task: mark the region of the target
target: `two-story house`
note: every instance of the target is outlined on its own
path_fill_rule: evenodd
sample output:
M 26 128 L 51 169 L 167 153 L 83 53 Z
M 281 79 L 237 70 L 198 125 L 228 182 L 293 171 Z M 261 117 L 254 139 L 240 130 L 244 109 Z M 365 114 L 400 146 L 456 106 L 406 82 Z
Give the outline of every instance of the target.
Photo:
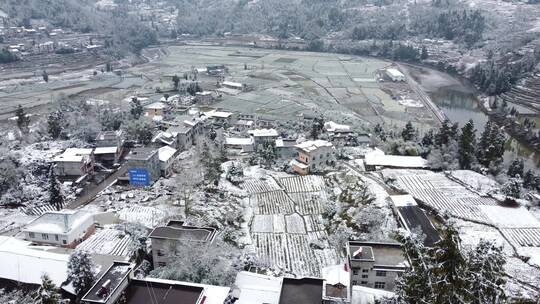
M 126 158 L 126 162 L 130 184 L 138 186 L 149 186 L 161 176 L 161 162 L 160 164 L 158 149 L 150 148 L 133 148 Z
M 187 246 L 191 243 L 210 243 L 214 240 L 216 232 L 215 228 L 205 227 L 200 227 L 186 226 L 182 221 L 170 220 L 166 226 L 161 226 L 157 227 L 150 233 L 149 237 L 151 241 L 154 268 L 166 266 L 170 258 L 175 255 L 177 249 L 182 246 Z
M 291 162 L 292 170 L 301 175 L 305 175 L 311 172 L 316 172 L 328 166 L 332 165 L 335 161 L 335 148 L 332 143 L 322 140 L 314 140 L 312 141 L 306 141 L 295 146 L 297 150 L 297 157 Z
M 406 259 L 403 254 L 400 244 L 387 242 L 371 242 L 349 241 L 347 245 L 347 259 L 350 275 L 350 280 L 351 286 L 356 285 L 372 288 L 386 290 L 390 291 L 394 289 L 396 277 L 405 271 L 408 266 Z
M 54 212 L 47 212 L 28 224 L 23 230 L 25 240 L 41 244 L 46 244 L 64 247 L 73 248 L 78 244 L 95 232 L 93 215 L 84 211 L 68 210 Z

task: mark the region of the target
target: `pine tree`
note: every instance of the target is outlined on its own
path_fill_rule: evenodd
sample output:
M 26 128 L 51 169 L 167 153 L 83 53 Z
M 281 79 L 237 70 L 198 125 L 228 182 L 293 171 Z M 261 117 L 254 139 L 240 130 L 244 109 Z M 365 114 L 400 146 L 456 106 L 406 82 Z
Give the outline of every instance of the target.
M 65 123 L 64 116 L 61 111 L 56 111 L 49 114 L 47 121 L 48 128 L 47 129 L 50 136 L 54 139 L 55 139 L 59 138 L 62 133 L 64 129 Z
M 469 120 L 462 129 L 461 134 L 459 140 L 459 163 L 461 169 L 471 169 L 471 166 L 474 161 L 475 154 L 476 140 L 475 130 L 473 121 Z
M 407 234 L 399 234 L 396 239 L 401 243 L 405 256 L 410 263 L 410 267 L 402 276 L 398 277 L 396 283 L 397 299 L 399 303 L 430 303 L 433 294 L 431 277 L 430 274 L 432 267 L 430 258 L 428 254 L 428 250 L 419 238 L 409 233 Z
M 534 173 L 530 168 L 524 175 L 523 178 L 523 187 L 527 188 L 528 189 L 536 189 L 537 187 L 536 178 L 537 180 L 537 178 Z
M 523 159 L 518 158 L 518 159 L 513 160 L 508 169 L 507 174 L 510 177 L 523 177 L 524 165 Z
M 226 179 L 232 183 L 232 184 L 237 185 L 241 183 L 242 182 L 243 172 L 241 165 L 237 164 L 233 162 L 230 167 L 227 173 Z
M 16 110 L 17 124 L 18 127 L 22 133 L 28 133 L 30 121 L 30 117 L 26 114 L 22 106 L 20 104 Z
M 320 118 L 315 118 L 313 122 L 312 127 L 310 134 L 310 137 L 315 140 L 318 139 L 324 127 L 324 120 L 321 116 Z
M 429 55 L 426 47 L 424 46 L 422 46 L 421 53 L 421 57 L 420 55 L 421 60 L 425 60 L 428 59 Z
M 77 296 L 79 299 L 90 289 L 93 284 L 95 279 L 93 271 L 95 267 L 88 252 L 81 250 L 77 250 L 70 255 L 68 262 L 68 272 L 67 281 L 71 283 Z
M 438 132 L 435 136 L 435 145 L 439 147 L 440 147 L 449 143 L 451 131 L 450 122 L 449 120 L 446 120 L 442 122 L 441 127 L 440 127 Z
M 401 135 L 404 141 L 410 141 L 415 139 L 416 137 L 416 130 L 413 126 L 411 122 L 410 121 L 404 126 L 406 127 L 402 130 Z
M 34 304 L 59 304 L 61 301 L 61 297 L 57 290 L 57 289 L 53 282 L 47 274 L 42 274 L 42 282 L 41 286 L 36 293 L 34 300 Z
M 496 124 L 495 122 L 489 121 L 486 124 L 483 132 L 478 143 L 477 158 L 480 163 L 487 168 L 498 165 L 502 162 L 502 157 L 504 153 L 504 147 L 506 139 L 505 136 Z
M 467 287 L 466 273 L 467 267 L 465 258 L 461 252 L 460 240 L 458 232 L 451 224 L 443 230 L 441 234 L 441 240 L 435 243 L 434 247 L 429 249 L 428 252 L 432 259 L 433 266 L 431 270 L 432 280 L 433 296 L 432 303 L 463 303 L 465 297 L 463 294 Z
M 180 79 L 176 74 L 172 77 L 172 79 L 175 91 L 176 90 L 178 90 Z M 186 73 L 186 77 L 187 79 L 187 75 Z
M 493 304 L 505 303 L 506 297 L 504 289 L 505 287 L 505 275 L 504 266 L 506 262 L 502 253 L 502 248 L 494 245 L 493 243 L 481 240 L 477 247 L 468 254 L 467 258 L 467 262 L 469 277 L 469 287 L 467 288 L 471 293 L 467 303 L 478 304 L 488 303 Z
M 520 198 L 521 196 L 521 182 L 519 179 L 515 178 L 510 178 L 508 182 L 507 182 L 503 185 L 501 190 L 506 196 L 514 198 Z
M 62 209 L 64 205 L 64 198 L 61 191 L 60 185 L 57 179 L 55 171 L 53 167 L 50 168 L 49 177 L 49 187 L 48 191 L 49 193 L 49 199 L 48 203 L 52 206 L 58 211 L 62 210 Z
M 137 97 L 132 97 L 130 104 L 130 113 L 134 119 L 139 119 L 143 113 L 144 111 L 144 110 L 140 102 Z

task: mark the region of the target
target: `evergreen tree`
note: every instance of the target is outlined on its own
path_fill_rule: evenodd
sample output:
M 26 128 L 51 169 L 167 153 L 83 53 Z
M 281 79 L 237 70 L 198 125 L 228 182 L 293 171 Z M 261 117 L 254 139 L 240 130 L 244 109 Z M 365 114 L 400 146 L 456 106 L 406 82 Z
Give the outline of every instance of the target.
M 429 130 L 429 131 L 425 133 L 423 137 L 421 142 L 422 146 L 426 147 L 430 147 L 434 144 L 435 138 L 435 136 L 433 130 Z
M 36 293 L 34 299 L 34 304 L 57 304 L 61 303 L 61 297 L 56 287 L 53 282 L 47 274 L 42 274 L 42 283 L 40 287 Z
M 134 119 L 139 119 L 143 113 L 144 111 L 144 110 L 140 102 L 137 97 L 132 97 L 130 104 L 130 113 Z
M 410 141 L 415 139 L 416 137 L 416 129 L 415 129 L 410 121 L 408 121 L 401 133 L 401 135 L 404 141 Z
M 52 206 L 58 211 L 62 210 L 62 209 L 64 205 L 64 198 L 61 191 L 59 182 L 58 181 L 53 167 L 50 168 L 49 177 L 49 190 L 48 188 L 49 195 L 49 199 L 48 203 Z
M 64 129 L 65 125 L 65 121 L 64 116 L 61 111 L 56 111 L 49 114 L 47 121 L 48 128 L 47 129 L 50 136 L 54 139 L 58 139 L 62 133 Z
M 488 121 L 485 126 L 483 133 L 481 135 L 479 143 L 478 142 L 477 158 L 480 163 L 487 168 L 490 168 L 490 166 L 501 164 L 503 153 L 504 155 L 505 136 L 496 124 L 492 121 Z
M 310 134 L 310 137 L 315 140 L 318 139 L 324 127 L 324 120 L 321 116 L 320 118 L 315 118 L 313 122 Z
M 461 130 L 461 134 L 459 140 L 459 163 L 461 169 L 471 169 L 471 166 L 474 161 L 475 154 L 476 140 L 475 130 L 473 121 L 469 120 Z
M 433 296 L 432 303 L 463 303 L 466 296 L 462 293 L 467 292 L 467 279 L 466 281 L 467 267 L 466 260 L 461 251 L 461 241 L 457 230 L 452 225 L 447 227 L 441 233 L 441 240 L 437 242 L 434 246 L 427 251 L 432 259 L 433 266 L 431 270 L 432 280 Z
M 439 147 L 443 145 L 447 145 L 449 143 L 451 136 L 451 132 L 450 121 L 446 120 L 442 122 L 441 127 L 440 127 L 438 132 L 435 136 L 435 145 Z
M 428 254 L 428 250 L 424 245 L 420 238 L 419 238 L 409 233 L 407 234 L 399 234 L 396 239 L 401 243 L 405 256 L 410 264 L 410 268 L 401 276 L 396 280 L 396 289 L 399 301 L 399 303 L 431 303 L 430 301 L 433 294 L 431 277 L 430 274 L 432 267 L 430 258 Z
M 42 77 L 45 82 L 48 82 L 49 81 L 49 77 L 48 73 L 44 70 L 42 74 Z
M 508 169 L 507 174 L 510 177 L 523 177 L 524 165 L 523 159 L 518 158 L 518 159 L 513 160 Z
M 257 153 L 259 157 L 260 161 L 260 162 L 264 167 L 269 168 L 273 163 L 274 165 L 276 158 L 277 160 L 277 153 L 275 145 L 273 142 L 268 142 L 258 146 Z
M 532 190 L 537 188 L 538 186 L 537 182 L 537 177 L 531 169 L 530 169 L 524 174 L 523 179 L 523 187 L 527 188 Z
M 71 283 L 77 296 L 79 299 L 90 289 L 93 284 L 95 279 L 93 271 L 95 267 L 91 259 L 91 255 L 87 252 L 82 250 L 77 250 L 70 255 L 68 262 L 68 272 L 67 281 Z
M 237 164 L 238 163 L 233 162 L 230 167 L 227 173 L 226 178 L 228 181 L 235 185 L 237 185 L 241 183 L 242 182 L 243 172 L 241 165 Z
M 174 89 L 174 90 L 178 90 L 180 79 L 176 74 L 172 77 L 172 78 Z M 187 79 L 187 74 L 186 77 Z
M 503 256 L 501 247 L 497 247 L 493 243 L 481 240 L 475 249 L 468 254 L 467 262 L 469 277 L 469 287 L 467 288 L 471 293 L 467 303 L 478 304 L 488 303 L 493 304 L 506 303 L 505 286 L 505 276 L 504 265 L 506 262 Z
M 511 178 L 503 185 L 501 190 L 506 196 L 514 198 L 520 198 L 521 196 L 521 182 L 519 179 L 515 178 Z
M 30 117 L 26 114 L 22 106 L 20 104 L 16 110 L 17 124 L 18 127 L 22 133 L 28 133 L 30 121 Z
M 422 59 L 420 60 L 424 60 L 428 59 L 429 55 L 426 47 L 424 46 L 422 46 L 420 58 Z

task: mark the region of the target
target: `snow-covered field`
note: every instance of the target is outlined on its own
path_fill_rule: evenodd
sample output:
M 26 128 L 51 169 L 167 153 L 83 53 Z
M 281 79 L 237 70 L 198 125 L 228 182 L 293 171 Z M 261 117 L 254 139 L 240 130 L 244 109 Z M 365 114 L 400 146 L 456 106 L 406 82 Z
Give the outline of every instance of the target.
M 250 219 L 251 239 L 251 247 L 260 259 L 270 267 L 291 273 L 298 276 L 319 276 L 321 268 L 338 263 L 338 255 L 335 248 L 329 248 L 327 237 L 321 217 L 322 209 L 321 197 L 325 197 L 324 186 L 324 179 L 319 176 L 280 176 L 275 178 L 270 176 L 271 172 L 262 179 L 259 171 L 257 178 L 249 179 L 244 182 L 242 186 L 249 194 L 250 207 L 254 210 L 254 216 Z M 311 242 L 325 244 L 326 248 L 322 249 L 315 249 L 310 246 Z
M 93 254 L 112 255 L 120 257 L 129 258 L 132 251 L 131 251 L 132 242 L 131 238 L 122 231 L 114 228 L 104 228 L 96 231 L 94 234 L 77 246 L 77 249 L 88 251 Z
M 521 282 L 540 287 L 540 227 L 540 223 L 532 213 L 524 207 L 513 207 L 502 205 L 493 198 L 485 195 L 498 190 L 499 185 L 487 177 L 470 171 L 462 170 L 443 173 L 435 173 L 430 171 L 406 170 L 392 170 L 386 169 L 381 172 L 386 180 L 396 180 L 393 185 L 409 193 L 418 200 L 441 214 L 449 216 L 459 230 L 463 246 L 467 248 L 474 248 L 481 239 L 492 241 L 503 247 L 503 251 L 507 257 L 506 271 L 510 277 L 508 284 L 508 290 L 513 296 L 527 294 L 529 288 Z

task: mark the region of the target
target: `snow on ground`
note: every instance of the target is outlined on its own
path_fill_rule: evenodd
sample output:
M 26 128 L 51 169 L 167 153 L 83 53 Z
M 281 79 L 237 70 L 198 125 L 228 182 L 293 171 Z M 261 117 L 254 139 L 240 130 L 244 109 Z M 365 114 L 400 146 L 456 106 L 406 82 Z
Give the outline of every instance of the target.
M 29 216 L 19 210 L 13 209 L 0 209 L 0 232 L 5 232 L 11 230 L 16 229 L 25 225 L 37 217 L 33 216 Z
M 496 181 L 491 178 L 470 170 L 455 170 L 448 172 L 449 176 L 454 178 L 462 183 L 466 187 L 477 192 L 481 195 L 486 195 L 489 193 L 498 191 L 500 189 L 500 185 Z
M 526 208 L 522 207 L 509 207 L 486 205 L 478 206 L 482 212 L 487 215 L 488 219 L 493 223 L 494 223 L 500 228 L 540 228 L 540 223 Z

